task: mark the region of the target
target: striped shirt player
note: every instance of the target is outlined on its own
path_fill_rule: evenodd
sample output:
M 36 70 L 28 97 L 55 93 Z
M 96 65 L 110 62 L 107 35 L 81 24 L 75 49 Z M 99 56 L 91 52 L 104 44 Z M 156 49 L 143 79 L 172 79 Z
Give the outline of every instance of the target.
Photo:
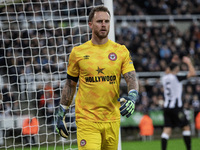
M 164 90 L 164 96 L 165 100 L 164 103 L 164 108 L 170 108 L 168 109 L 178 108 L 182 108 L 183 104 L 182 99 L 182 85 L 181 81 L 188 79 L 186 75 L 182 76 L 178 76 L 173 74 L 166 74 L 162 79 L 163 86 Z
M 181 81 L 185 80 L 193 76 L 195 76 L 195 70 L 189 58 L 185 56 L 182 61 L 188 66 L 189 71 L 187 75 L 183 76 L 179 76 L 177 75 L 180 69 L 178 64 L 176 63 L 171 63 L 169 66 L 169 70 L 168 74 L 167 74 L 162 77 L 162 81 L 164 92 L 164 126 L 163 131 L 161 135 L 161 146 L 162 150 L 166 150 L 167 148 L 167 142 L 171 134 L 172 130 L 172 128 L 176 127 L 180 127 L 182 129 L 182 133 L 183 137 L 187 150 L 191 150 L 191 133 L 189 123 L 184 112 L 183 107 L 182 94 L 183 90 L 182 83 Z

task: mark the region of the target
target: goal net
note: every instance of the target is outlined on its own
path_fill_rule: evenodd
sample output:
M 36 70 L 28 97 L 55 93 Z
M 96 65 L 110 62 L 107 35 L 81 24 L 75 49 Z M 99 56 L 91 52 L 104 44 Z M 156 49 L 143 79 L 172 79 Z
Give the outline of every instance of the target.
M 39 149 L 44 146 L 47 149 L 55 149 L 60 146 L 66 149 L 71 149 L 76 143 L 76 131 L 74 107 L 72 104 L 66 117 L 66 120 L 70 134 L 68 139 L 63 139 L 55 132 L 55 113 L 59 104 L 62 88 L 65 82 L 68 57 L 72 48 L 85 42 L 90 39 L 91 35 L 88 25 L 87 17 L 90 11 L 95 6 L 104 4 L 101 0 L 0 0 L 0 83 L 0 144 L 0 149 L 22 149 L 26 147 L 32 149 L 35 145 Z

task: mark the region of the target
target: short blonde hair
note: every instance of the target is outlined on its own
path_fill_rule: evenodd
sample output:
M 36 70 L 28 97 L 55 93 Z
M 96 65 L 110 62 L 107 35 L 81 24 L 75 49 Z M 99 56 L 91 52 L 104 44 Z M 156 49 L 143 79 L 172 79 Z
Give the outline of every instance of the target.
M 107 12 L 110 16 L 110 12 L 107 7 L 103 6 L 99 6 L 95 7 L 91 10 L 89 14 L 89 18 L 88 21 L 91 22 L 94 16 L 95 12 Z

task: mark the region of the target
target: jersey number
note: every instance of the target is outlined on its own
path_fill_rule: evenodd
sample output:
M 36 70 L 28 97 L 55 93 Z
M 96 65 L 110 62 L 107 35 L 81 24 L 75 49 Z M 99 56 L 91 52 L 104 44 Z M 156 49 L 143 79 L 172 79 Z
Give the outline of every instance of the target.
M 170 86 L 169 88 L 170 82 L 167 82 L 166 85 L 166 90 L 167 92 L 166 93 L 168 101 L 168 107 L 167 105 L 168 109 L 170 106 L 171 101 L 172 102 L 171 98 L 172 96 L 172 92 Z M 179 98 L 174 99 L 176 100 L 175 105 L 176 107 L 178 99 Z
M 168 109 L 170 104 L 171 102 L 171 98 L 170 100 L 171 96 L 171 90 L 169 86 L 170 84 L 170 82 L 167 82 L 166 85 L 166 92 L 167 90 L 166 94 L 168 99 Z

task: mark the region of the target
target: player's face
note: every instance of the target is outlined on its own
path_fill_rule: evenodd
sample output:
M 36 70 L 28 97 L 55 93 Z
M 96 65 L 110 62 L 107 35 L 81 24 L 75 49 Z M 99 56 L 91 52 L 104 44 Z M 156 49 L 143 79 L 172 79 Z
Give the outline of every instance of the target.
M 103 39 L 107 37 L 109 32 L 110 24 L 110 15 L 106 12 L 95 12 L 94 16 L 92 20 L 93 21 L 89 23 L 90 28 L 92 29 L 92 33 L 100 39 Z

